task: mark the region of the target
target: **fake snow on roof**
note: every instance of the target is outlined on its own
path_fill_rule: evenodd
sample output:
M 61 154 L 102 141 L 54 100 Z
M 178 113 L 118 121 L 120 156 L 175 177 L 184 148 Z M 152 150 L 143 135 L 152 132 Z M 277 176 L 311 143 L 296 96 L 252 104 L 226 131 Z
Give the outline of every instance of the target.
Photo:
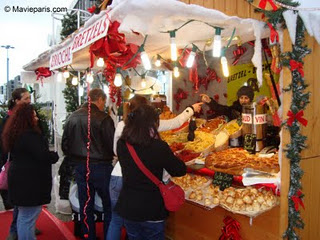
M 235 36 L 239 36 L 242 43 L 257 39 L 255 46 L 255 52 L 252 61 L 257 68 L 257 77 L 260 83 L 262 83 L 261 44 L 261 39 L 269 36 L 269 29 L 265 28 L 265 23 L 252 19 L 243 19 L 236 16 L 229 16 L 219 11 L 202 7 L 197 5 L 189 5 L 179 1 L 171 0 L 117 0 L 111 5 L 109 15 L 112 21 L 119 21 L 121 25 L 118 30 L 126 35 L 127 42 L 141 45 L 145 36 L 149 35 L 144 49 L 152 56 L 159 54 L 166 55 L 169 51 L 170 36 L 168 32 L 180 28 L 176 33 L 176 43 L 179 48 L 192 47 L 192 43 L 202 50 L 207 50 L 211 49 L 211 44 L 206 44 L 215 35 L 215 30 L 213 26 L 223 28 L 221 33 L 223 46 L 227 45 L 228 40 L 231 36 L 235 28 Z M 196 20 L 192 22 L 182 27 L 180 27 L 190 20 Z M 232 41 L 231 45 L 235 44 L 239 42 L 239 37 L 237 41 Z

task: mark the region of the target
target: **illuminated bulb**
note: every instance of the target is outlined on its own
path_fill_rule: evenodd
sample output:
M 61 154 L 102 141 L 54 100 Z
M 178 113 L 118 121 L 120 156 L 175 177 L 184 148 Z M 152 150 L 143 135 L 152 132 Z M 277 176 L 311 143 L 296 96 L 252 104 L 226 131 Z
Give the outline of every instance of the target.
M 104 65 L 104 59 L 103 58 L 99 58 L 97 61 L 97 66 L 99 67 L 103 67 Z
M 77 84 L 78 86 L 78 78 L 77 77 L 73 77 L 72 80 L 72 85 L 76 86 Z
M 223 74 L 225 77 L 229 77 L 229 73 L 228 64 L 227 60 L 225 56 L 222 56 L 221 59 L 222 68 Z
M 180 76 L 180 75 L 178 67 L 174 67 L 173 71 L 175 79 L 176 78 Z
M 220 57 L 221 55 L 221 28 L 216 28 L 215 34 L 213 42 L 213 57 Z
M 142 51 L 141 54 L 141 58 L 143 65 L 146 70 L 150 70 L 151 68 L 151 63 L 149 58 L 146 52 L 144 51 Z
M 116 87 L 120 87 L 122 84 L 122 77 L 120 73 L 116 73 L 114 80 L 114 84 Z
M 146 87 L 146 82 L 145 78 L 142 78 L 141 83 L 141 87 L 144 88 Z
M 161 63 L 160 59 L 157 59 L 155 62 L 155 66 L 158 67 L 162 66 L 161 65 Z
M 57 75 L 57 82 L 62 82 L 63 75 L 60 71 Z
M 196 53 L 193 51 L 191 51 L 187 61 L 186 66 L 187 68 L 191 68 L 193 65 L 195 59 Z
M 176 61 L 177 59 L 177 47 L 175 41 L 175 32 L 173 31 L 174 32 L 170 32 L 170 41 L 171 55 L 171 59 L 172 61 Z
M 87 75 L 87 83 L 93 83 L 93 79 L 94 80 L 92 72 L 88 72 Z
M 65 70 L 63 73 L 63 77 L 65 78 L 69 78 L 70 76 L 70 74 L 68 70 Z

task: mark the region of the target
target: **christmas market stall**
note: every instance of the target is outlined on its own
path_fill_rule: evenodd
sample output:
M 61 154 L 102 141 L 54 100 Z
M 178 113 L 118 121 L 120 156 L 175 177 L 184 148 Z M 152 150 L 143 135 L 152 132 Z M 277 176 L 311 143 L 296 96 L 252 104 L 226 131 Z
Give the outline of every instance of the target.
M 320 214 L 319 207 L 319 151 L 317 144 L 320 140 L 318 115 L 320 108 L 318 99 L 319 84 L 316 80 L 320 73 L 317 60 L 320 56 L 320 8 L 309 1 L 294 2 L 290 0 L 186 0 L 182 1 L 166 0 L 157 1 L 145 0 L 118 0 L 109 5 L 106 10 L 97 11 L 83 26 L 67 37 L 64 41 L 25 66 L 25 71 L 34 71 L 46 81 L 46 72 L 51 72 L 56 76 L 63 74 L 67 85 L 72 83 L 75 87 L 75 100 L 81 103 L 80 88 L 87 90 L 98 85 L 107 89 L 110 109 L 116 123 L 121 118 L 123 105 L 135 94 L 145 95 L 161 111 L 160 119 L 172 119 L 187 106 L 202 100 L 202 94 L 209 95 L 210 101 L 229 106 L 238 100 L 237 90 L 245 85 L 254 91 L 250 104 L 242 106 L 241 113 L 235 117 L 221 116 L 207 104 L 203 104 L 202 110 L 178 129 L 161 133 L 161 138 L 168 143 L 172 150 L 189 168 L 186 176 L 170 179 L 182 187 L 185 193 L 186 202 L 179 211 L 170 213 L 166 226 L 166 234 L 169 239 L 300 239 L 319 239 L 318 223 Z

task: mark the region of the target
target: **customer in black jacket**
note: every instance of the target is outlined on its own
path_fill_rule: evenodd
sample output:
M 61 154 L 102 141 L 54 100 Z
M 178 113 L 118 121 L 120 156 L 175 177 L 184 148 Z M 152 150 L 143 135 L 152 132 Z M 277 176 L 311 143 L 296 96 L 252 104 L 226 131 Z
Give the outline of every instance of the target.
M 35 223 L 41 211 L 42 204 L 50 203 L 51 199 L 52 177 L 51 168 L 51 164 L 58 160 L 58 155 L 54 152 L 50 152 L 47 142 L 41 133 L 38 123 L 38 119 L 35 111 L 32 105 L 24 103 L 17 105 L 14 109 L 3 130 L 2 137 L 3 148 L 6 153 L 10 152 L 11 163 L 9 168 L 8 177 L 9 197 L 13 204 L 18 207 L 19 212 L 17 222 L 18 235 L 20 240 L 31 239 L 35 239 Z
M 75 176 L 78 187 L 78 192 L 80 207 L 81 226 L 83 237 L 88 233 L 88 239 L 96 239 L 95 231 L 94 208 L 95 191 L 101 196 L 104 212 L 104 230 L 106 235 L 111 218 L 111 211 L 109 191 L 109 183 L 112 169 L 113 149 L 113 141 L 115 128 L 113 121 L 109 115 L 104 112 L 106 96 L 102 89 L 93 89 L 88 93 L 91 100 L 90 127 L 90 156 L 89 165 L 90 173 L 89 178 L 90 200 L 84 214 L 84 210 L 87 199 L 87 182 L 86 178 L 87 170 L 86 162 L 87 158 L 88 134 L 88 115 L 89 105 L 87 102 L 82 106 L 69 117 L 65 126 L 62 139 L 62 149 L 68 160 L 75 164 Z M 85 217 L 87 214 L 88 229 L 83 221 Z
M 212 98 L 205 94 L 200 94 L 202 102 L 206 103 L 209 107 L 214 113 L 208 118 L 212 118 L 224 115 L 228 117 L 228 120 L 236 119 L 241 115 L 242 111 L 242 106 L 248 104 L 250 104 L 253 100 L 254 96 L 254 92 L 252 88 L 248 86 L 242 86 L 237 92 L 238 101 L 233 102 L 232 106 L 228 106 L 222 105 L 218 103 Z
M 122 135 L 117 144 L 117 151 L 119 160 L 122 167 L 123 185 L 115 210 L 124 220 L 125 225 L 130 240 L 133 239 L 151 239 L 156 240 L 164 239 L 164 230 L 165 220 L 169 213 L 165 208 L 163 199 L 158 188 L 138 167 L 131 156 L 126 146 L 126 142 L 130 143 L 134 148 L 144 165 L 161 181 L 164 168 L 171 176 L 182 176 L 186 174 L 186 165 L 173 154 L 167 143 L 161 140 L 157 130 L 159 122 L 159 117 L 152 106 L 142 105 L 128 115 Z

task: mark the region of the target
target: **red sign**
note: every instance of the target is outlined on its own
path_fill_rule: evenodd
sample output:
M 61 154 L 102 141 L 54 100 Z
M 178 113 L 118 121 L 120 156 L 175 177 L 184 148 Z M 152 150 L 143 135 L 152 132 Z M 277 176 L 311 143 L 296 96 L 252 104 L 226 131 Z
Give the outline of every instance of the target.
M 54 70 L 70 64 L 72 63 L 72 56 L 71 49 L 71 45 L 68 45 L 68 46 L 61 49 L 53 53 L 50 57 L 50 70 Z
M 105 14 L 101 17 L 91 25 L 87 27 L 78 33 L 74 38 L 72 45 L 71 51 L 72 53 L 77 51 L 85 47 L 101 38 L 106 36 L 108 29 L 109 25 L 109 21 L 106 14 Z
M 267 115 L 265 114 L 257 114 L 252 116 L 252 114 L 242 113 L 242 123 L 247 124 L 252 124 L 254 122 L 254 124 L 263 124 L 267 123 Z M 254 121 L 252 119 L 253 116 Z

